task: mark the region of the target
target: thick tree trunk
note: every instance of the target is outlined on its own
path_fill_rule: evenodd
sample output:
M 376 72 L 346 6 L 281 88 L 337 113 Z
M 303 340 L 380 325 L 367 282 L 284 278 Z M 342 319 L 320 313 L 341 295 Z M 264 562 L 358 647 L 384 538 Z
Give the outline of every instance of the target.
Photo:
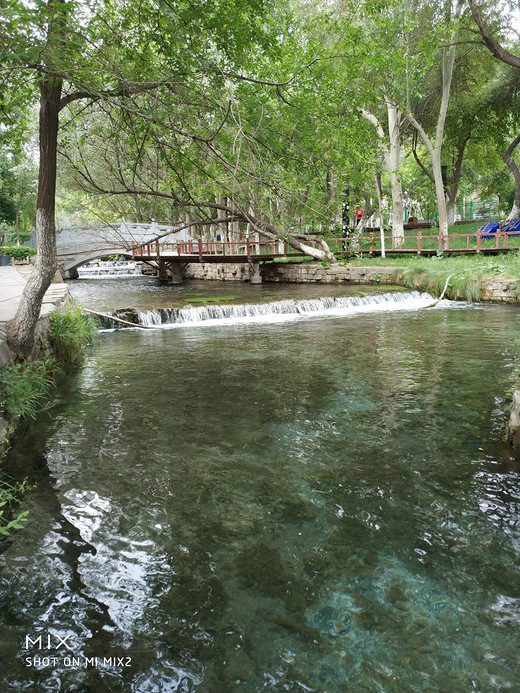
M 374 179 L 377 193 L 378 203 L 377 215 L 379 219 L 380 238 L 381 248 L 381 257 L 384 258 L 385 256 L 385 238 L 384 234 L 383 213 L 383 193 L 382 188 L 381 173 L 378 171 L 374 171 Z
M 392 236 L 397 237 L 397 244 L 401 243 L 400 239 L 404 238 L 404 206 L 400 173 L 400 139 L 399 112 L 396 105 L 387 100 L 386 104 L 387 108 L 390 146 L 388 154 L 388 160 L 387 167 L 389 171 L 391 185 L 392 203 Z
M 319 241 L 324 249 L 322 250 L 310 246 L 303 243 L 297 239 L 291 238 L 288 240 L 290 246 L 306 255 L 323 262 L 329 262 L 333 264 L 337 263 L 337 258 L 331 253 L 329 248 L 325 241 L 321 240 Z
M 440 147 L 433 147 L 431 153 L 432 169 L 434 178 L 437 202 L 438 212 L 439 234 L 446 236 L 448 233 L 448 219 L 444 184 L 442 176 L 441 157 L 441 151 Z
M 45 77 L 40 83 L 40 106 L 39 137 L 40 159 L 36 221 L 36 237 L 38 250 L 34 269 L 26 285 L 15 317 L 7 325 L 7 335 L 10 348 L 16 356 L 26 358 L 30 356 L 34 346 L 34 335 L 44 296 L 53 278 L 57 268 L 55 222 L 55 199 L 57 164 L 57 145 L 60 102 L 62 86 L 61 80 Z
M 520 217 L 520 171 L 518 166 L 512 157 L 513 152 L 520 142 L 520 135 L 518 135 L 512 142 L 502 156 L 503 160 L 513 175 L 515 184 L 515 195 L 512 208 L 507 218 L 508 220 Z
M 315 248 L 306 244 L 295 238 L 289 238 L 288 242 L 291 247 L 317 260 L 334 264 L 338 262 L 337 258 L 333 254 L 326 243 L 322 238 L 319 242 L 323 249 Z M 269 223 L 261 223 L 250 214 L 246 220 L 251 222 L 255 229 L 261 234 L 272 240 L 278 241 L 282 240 L 282 236 L 274 225 Z
M 396 105 L 386 100 L 389 129 L 389 144 L 387 144 L 384 130 L 378 119 L 373 114 L 362 108 L 362 115 L 368 122 L 372 123 L 377 130 L 381 141 L 383 156 L 386 169 L 390 178 L 392 202 L 392 235 L 399 238 L 404 238 L 404 206 L 400 174 L 400 138 L 399 113 Z
M 432 164 L 435 181 L 435 185 L 437 197 L 439 222 L 439 233 L 443 235 L 448 235 L 448 219 L 446 203 L 444 182 L 442 178 L 441 159 L 442 144 L 445 124 L 451 88 L 456 49 L 456 43 L 458 32 L 456 29 L 452 35 L 450 48 L 443 48 L 442 69 L 442 96 L 436 131 L 435 146 L 431 152 Z

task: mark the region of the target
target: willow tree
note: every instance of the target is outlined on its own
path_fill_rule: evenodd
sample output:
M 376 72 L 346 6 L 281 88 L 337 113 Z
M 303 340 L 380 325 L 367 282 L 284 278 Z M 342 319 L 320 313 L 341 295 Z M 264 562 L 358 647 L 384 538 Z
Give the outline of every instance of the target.
M 326 92 L 325 73 L 332 57 L 326 44 L 302 32 L 296 18 L 284 13 L 276 25 L 282 45 L 267 51 L 251 43 L 239 69 L 227 65 L 209 66 L 200 80 L 191 82 L 189 90 L 181 83 L 174 89 L 164 84 L 152 92 L 134 94 L 98 103 L 95 111 L 87 114 L 74 104 L 69 105 L 69 129 L 61 152 L 78 185 L 91 194 L 113 199 L 122 212 L 130 200 L 149 198 L 161 202 L 168 218 L 183 218 L 187 214 L 195 225 L 212 225 L 216 220 L 243 223 L 266 238 L 286 240 L 301 251 L 319 260 L 336 261 L 323 238 L 319 249 L 301 241 L 297 220 L 303 218 L 329 230 L 338 216 L 337 178 L 348 160 L 361 166 L 370 152 L 356 116 L 338 130 L 334 103 Z M 320 94 L 316 99 L 316 80 L 321 81 Z M 211 60 L 219 60 L 215 52 Z
M 91 6 L 88 2 L 70 2 L 51 0 L 33 5 L 15 0 L 1 6 L 0 61 L 4 84 L 13 91 L 30 77 L 39 105 L 39 143 L 40 155 L 36 217 L 36 234 L 38 251 L 35 268 L 26 285 L 16 316 L 7 326 L 10 348 L 16 355 L 27 357 L 33 351 L 35 330 L 44 295 L 56 271 L 55 203 L 57 172 L 57 152 L 61 113 L 73 103 L 82 102 L 85 108 L 101 101 L 110 103 L 137 93 L 152 92 L 161 87 L 188 92 L 191 84 L 200 81 L 205 75 L 232 68 L 239 63 L 252 42 L 266 48 L 273 39 L 272 25 L 265 20 L 273 4 L 268 0 L 230 0 L 224 5 L 217 3 L 199 6 L 187 0 L 172 3 L 150 0 L 136 4 L 129 0 L 115 3 L 109 0 Z

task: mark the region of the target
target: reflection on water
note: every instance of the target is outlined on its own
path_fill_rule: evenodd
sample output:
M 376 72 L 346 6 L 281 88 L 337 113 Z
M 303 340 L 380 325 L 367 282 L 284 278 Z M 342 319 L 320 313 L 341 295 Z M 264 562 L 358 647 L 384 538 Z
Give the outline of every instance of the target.
M 501 307 L 477 307 L 284 323 L 105 334 L 81 372 L 66 383 L 52 414 L 25 429 L 8 462 L 37 476 L 37 460 L 46 451 L 50 470 L 30 499 L 31 524 L 2 557 L 0 651 L 5 691 L 253 693 L 259 691 L 345 693 L 461 692 L 518 691 L 520 608 L 518 505 L 520 497 L 517 471 L 500 439 L 512 374 L 508 344 L 512 328 L 518 330 L 517 312 Z M 37 644 L 24 649 L 26 634 L 34 641 L 38 634 L 67 641 L 70 667 L 61 652 L 55 665 L 34 664 Z

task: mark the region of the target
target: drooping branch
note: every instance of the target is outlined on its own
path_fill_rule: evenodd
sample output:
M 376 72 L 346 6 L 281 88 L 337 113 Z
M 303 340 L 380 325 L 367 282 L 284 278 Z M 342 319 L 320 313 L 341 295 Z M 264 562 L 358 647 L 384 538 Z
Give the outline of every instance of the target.
M 170 83 L 163 81 L 158 82 L 153 82 L 138 84 L 127 84 L 118 89 L 94 91 L 92 90 L 80 90 L 63 95 L 60 101 L 60 111 L 68 105 L 79 100 L 88 99 L 92 101 L 96 101 L 102 99 L 108 99 L 120 97 L 127 97 L 134 94 L 140 94 L 166 86 Z
M 476 3 L 475 0 L 468 0 L 468 3 L 483 40 L 485 44 L 490 51 L 497 59 L 518 69 L 520 69 L 520 57 L 513 54 L 506 50 L 495 38 L 484 21 Z

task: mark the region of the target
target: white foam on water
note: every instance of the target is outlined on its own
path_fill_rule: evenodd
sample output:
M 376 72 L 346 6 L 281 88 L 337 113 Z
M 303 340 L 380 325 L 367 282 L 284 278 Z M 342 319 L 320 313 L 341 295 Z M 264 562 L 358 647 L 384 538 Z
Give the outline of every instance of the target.
M 331 297 L 303 300 L 281 300 L 262 304 L 212 305 L 196 307 L 189 306 L 178 309 L 158 309 L 137 311 L 140 324 L 165 329 L 171 329 L 183 326 L 211 326 L 259 323 L 275 323 L 322 317 L 347 317 L 351 315 L 399 311 L 414 311 L 428 307 L 436 301 L 429 293 L 415 292 L 394 292 L 362 297 Z

